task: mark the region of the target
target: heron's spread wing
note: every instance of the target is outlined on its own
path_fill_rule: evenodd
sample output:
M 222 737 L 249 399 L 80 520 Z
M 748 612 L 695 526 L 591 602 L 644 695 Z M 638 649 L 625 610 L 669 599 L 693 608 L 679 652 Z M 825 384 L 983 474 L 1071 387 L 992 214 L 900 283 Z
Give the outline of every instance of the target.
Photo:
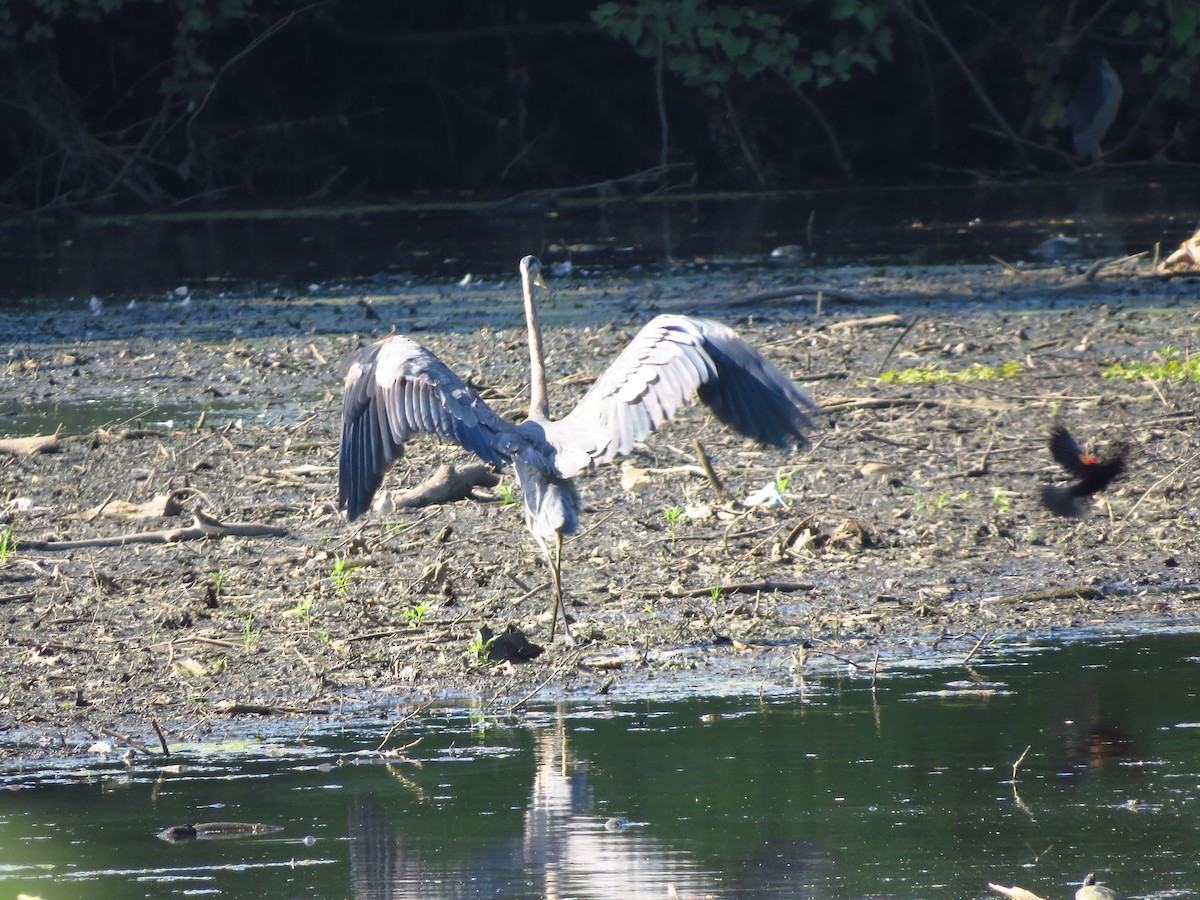
M 804 432 L 813 426 L 807 411 L 817 409 L 809 397 L 775 366 L 729 328 L 714 321 L 665 314 L 650 321 L 592 386 L 576 408 L 565 419 L 544 424 L 546 438 L 557 450 L 556 468 L 567 478 L 597 463 L 630 453 L 633 444 L 659 428 L 684 403 L 700 399 L 720 419 L 745 435 L 776 446 L 805 443 Z
M 351 521 L 366 511 L 386 472 L 402 454 L 405 443 L 413 433 L 430 433 L 449 439 L 490 463 L 499 464 L 504 460 L 495 447 L 496 436 L 515 428 L 491 410 L 483 400 L 429 350 L 403 336 L 392 336 L 359 351 L 349 358 L 344 391 L 339 468 L 339 508 L 346 508 Z

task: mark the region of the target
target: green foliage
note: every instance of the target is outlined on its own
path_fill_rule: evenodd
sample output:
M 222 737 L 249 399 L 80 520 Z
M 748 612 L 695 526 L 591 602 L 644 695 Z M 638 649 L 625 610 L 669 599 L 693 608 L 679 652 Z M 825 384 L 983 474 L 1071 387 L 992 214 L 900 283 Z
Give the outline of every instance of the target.
M 592 20 L 611 35 L 630 44 L 638 55 L 651 58 L 662 57 L 664 66 L 688 84 L 715 98 L 731 79 L 749 80 L 769 71 L 796 88 L 813 83 L 820 87 L 849 79 L 857 66 L 873 73 L 879 61 L 891 59 L 892 30 L 885 22 L 889 7 L 886 0 L 786 0 L 766 8 L 702 0 L 636 0 L 632 2 L 605 2 L 594 8 Z M 819 30 L 811 26 L 815 20 L 824 26 Z
M 431 606 L 427 603 L 420 603 L 412 606 L 403 612 L 403 617 L 406 621 L 409 628 L 417 628 L 423 626 Z
M 1145 48 L 1140 60 L 1140 72 L 1160 82 L 1165 98 L 1186 100 L 1191 97 L 1195 80 L 1200 70 L 1200 4 L 1178 0 L 1140 0 L 1122 19 L 1120 29 L 1123 38 Z
M 1145 379 L 1200 382 L 1200 355 L 1182 358 L 1179 350 L 1171 347 L 1164 347 L 1156 352 L 1157 359 L 1149 362 L 1135 361 L 1119 361 L 1111 365 L 1101 373 L 1103 377 L 1109 379 L 1131 381 Z
M 18 542 L 14 536 L 14 525 L 10 522 L 0 533 L 0 563 L 6 562 L 11 554 L 15 553 L 18 546 Z
M 330 576 L 336 590 L 340 592 L 344 592 L 348 590 L 350 573 L 362 567 L 348 565 L 346 557 L 338 557 L 335 562 L 331 570 Z
M 256 0 L 157 0 L 151 3 L 140 0 L 5 0 L 0 0 L 0 52 L 12 50 L 20 46 L 44 44 L 54 39 L 61 27 L 77 25 L 98 25 L 106 20 L 130 15 L 133 8 L 155 6 L 165 8 L 167 21 L 173 23 L 174 66 L 167 70 L 159 89 L 164 93 L 181 93 L 199 96 L 207 91 L 215 69 L 201 54 L 202 43 L 210 34 L 249 17 Z
M 879 376 L 880 383 L 891 384 L 968 383 L 973 382 L 1003 380 L 1018 377 L 1023 373 L 1023 366 L 1017 361 L 1008 361 L 998 367 L 979 364 L 974 364 L 962 370 L 952 371 L 932 365 L 900 370 L 890 370 Z
M 663 515 L 667 522 L 668 530 L 672 542 L 676 541 L 676 535 L 677 523 L 683 512 L 682 508 L 675 506 L 670 507 L 664 507 L 662 511 Z
M 285 611 L 284 616 L 293 617 L 305 624 L 311 624 L 313 618 L 312 609 L 314 598 L 310 597 L 299 602 L 293 607 Z
M 952 496 L 949 491 L 943 491 L 936 496 L 926 495 L 917 495 L 914 499 L 914 511 L 918 514 L 926 510 L 935 511 L 940 511 L 947 508 L 954 502 L 962 502 L 970 498 L 969 492 L 963 492 Z
M 258 633 L 253 627 L 253 614 L 247 614 L 244 619 L 242 636 L 245 649 L 249 651 L 254 647 L 258 639 Z
M 501 495 L 502 499 L 502 506 L 510 506 L 515 504 L 516 500 L 513 488 L 510 484 L 502 483 L 497 488 Z

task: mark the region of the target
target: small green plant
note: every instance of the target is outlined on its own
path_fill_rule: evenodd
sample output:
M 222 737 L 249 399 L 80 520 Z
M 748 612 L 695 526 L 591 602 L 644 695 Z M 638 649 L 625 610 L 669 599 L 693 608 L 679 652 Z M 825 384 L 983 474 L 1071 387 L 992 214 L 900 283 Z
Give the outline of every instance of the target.
M 427 603 L 421 603 L 415 604 L 408 609 L 404 611 L 403 616 L 409 628 L 417 628 L 423 626 L 431 606 Z
M 676 535 L 677 523 L 683 512 L 682 508 L 675 506 L 663 508 L 662 512 L 667 522 L 668 532 L 673 543 L 676 541 Z
M 513 487 L 510 484 L 504 483 L 498 486 L 497 489 L 500 493 L 502 498 L 502 506 L 507 507 L 516 503 Z
M 782 470 L 777 470 L 775 478 L 775 487 L 781 495 L 786 491 L 791 481 L 797 470 L 793 469 L 785 474 Z
M 710 594 L 712 602 L 715 604 L 722 602 L 725 598 L 724 589 L 719 586 L 714 586 L 710 588 Z
M 247 614 L 244 620 L 242 634 L 245 649 L 249 651 L 257 644 L 258 635 L 253 627 L 253 614 Z
M 993 492 L 993 502 L 998 509 L 1002 512 L 1008 512 L 1011 505 L 1011 498 L 1008 492 L 1000 488 L 995 488 Z
M 349 565 L 346 557 L 338 556 L 331 570 L 330 576 L 336 590 L 340 592 L 348 591 L 350 574 L 361 567 Z
M 1156 359 L 1148 362 L 1136 361 L 1118 361 L 1101 372 L 1103 378 L 1114 380 L 1134 381 L 1143 379 L 1200 382 L 1200 354 L 1183 359 L 1179 349 L 1168 346 L 1155 351 Z
M 283 613 L 286 616 L 293 617 L 307 625 L 313 621 L 312 606 L 315 598 L 308 597 Z
M 951 496 L 950 491 L 944 491 L 935 497 L 927 495 L 918 495 L 914 502 L 916 513 L 926 510 L 940 511 L 946 508 L 954 501 L 960 502 L 969 498 L 970 494 L 966 492 Z
M 224 569 L 219 571 L 210 573 L 210 577 L 212 584 L 212 596 L 217 599 L 221 598 L 225 576 Z
M 903 384 L 907 385 L 939 383 L 967 383 L 1010 379 L 1020 376 L 1023 372 L 1023 365 L 1016 361 L 1008 361 L 997 367 L 979 364 L 974 364 L 962 370 L 947 370 L 935 365 L 931 365 L 901 370 L 889 370 L 879 376 L 879 382 L 887 384 Z
M 14 536 L 14 523 L 9 523 L 0 533 L 0 564 L 6 562 L 11 554 L 15 553 L 18 547 L 18 542 Z
M 475 633 L 474 640 L 464 653 L 464 657 L 469 661 L 489 662 L 488 652 L 491 646 L 499 636 L 490 634 L 490 630 L 486 632 L 482 629 Z

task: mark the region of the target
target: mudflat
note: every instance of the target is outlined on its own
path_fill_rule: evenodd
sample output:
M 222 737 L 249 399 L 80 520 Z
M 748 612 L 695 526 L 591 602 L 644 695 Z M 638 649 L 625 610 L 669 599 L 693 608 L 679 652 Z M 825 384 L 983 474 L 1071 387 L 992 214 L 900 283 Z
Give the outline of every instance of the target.
M 462 695 L 509 706 L 526 697 L 631 697 L 781 688 L 831 665 L 865 677 L 913 657 L 957 662 L 1028 635 L 1093 626 L 1157 627 L 1192 620 L 1200 609 L 1200 436 L 1196 374 L 1185 364 L 1200 344 L 1196 281 L 1118 271 L 1094 278 L 1079 271 L 955 267 L 917 270 L 838 270 L 751 276 L 730 272 L 578 279 L 554 283 L 545 332 L 554 410 L 563 415 L 644 321 L 659 310 L 691 312 L 727 321 L 810 392 L 825 411 L 809 448 L 793 454 L 756 446 L 691 407 L 620 465 L 604 466 L 578 482 L 586 504 L 580 534 L 565 545 L 565 598 L 576 643 L 547 644 L 550 576 L 524 525 L 512 474 L 458 502 L 371 514 L 350 526 L 335 506 L 342 358 L 393 329 L 413 335 L 464 377 L 503 415 L 520 419 L 527 405 L 527 360 L 516 285 L 418 286 L 364 295 L 222 298 L 4 312 L 0 326 L 11 340 L 0 378 L 0 433 L 16 414 L 38 408 L 68 424 L 52 441 L 5 446 L 0 458 L 0 754 L 64 751 L 89 735 L 122 734 L 153 744 L 152 720 L 171 743 L 270 717 L 389 716 L 428 700 Z M 1049 456 L 1046 439 L 1054 423 L 1065 424 L 1086 451 L 1102 455 L 1124 444 L 1129 469 L 1075 518 L 1054 517 L 1038 502 L 1041 486 L 1071 481 Z M 455 446 L 418 438 L 384 483 L 393 496 L 418 485 L 447 462 L 463 468 L 477 461 Z M 528 662 L 489 660 L 483 627 L 498 635 L 512 626 L 545 652 Z M 78 412 L 111 408 L 136 412 L 71 431 Z M 694 440 L 704 449 L 723 490 L 702 472 Z

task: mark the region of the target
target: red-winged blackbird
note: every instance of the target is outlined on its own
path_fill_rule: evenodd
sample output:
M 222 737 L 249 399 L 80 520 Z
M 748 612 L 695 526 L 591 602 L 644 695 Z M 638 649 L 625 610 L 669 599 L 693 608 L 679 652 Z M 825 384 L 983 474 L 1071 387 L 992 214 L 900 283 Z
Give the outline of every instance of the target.
M 1086 508 L 1084 502 L 1090 496 L 1103 490 L 1116 478 L 1124 472 L 1126 467 L 1126 448 L 1118 443 L 1110 455 L 1103 459 L 1098 459 L 1083 452 L 1064 426 L 1058 425 L 1051 432 L 1049 446 L 1052 457 L 1068 472 L 1080 480 L 1067 487 L 1046 486 L 1042 488 L 1041 499 L 1044 506 L 1051 512 L 1062 516 L 1077 517 L 1083 514 Z

